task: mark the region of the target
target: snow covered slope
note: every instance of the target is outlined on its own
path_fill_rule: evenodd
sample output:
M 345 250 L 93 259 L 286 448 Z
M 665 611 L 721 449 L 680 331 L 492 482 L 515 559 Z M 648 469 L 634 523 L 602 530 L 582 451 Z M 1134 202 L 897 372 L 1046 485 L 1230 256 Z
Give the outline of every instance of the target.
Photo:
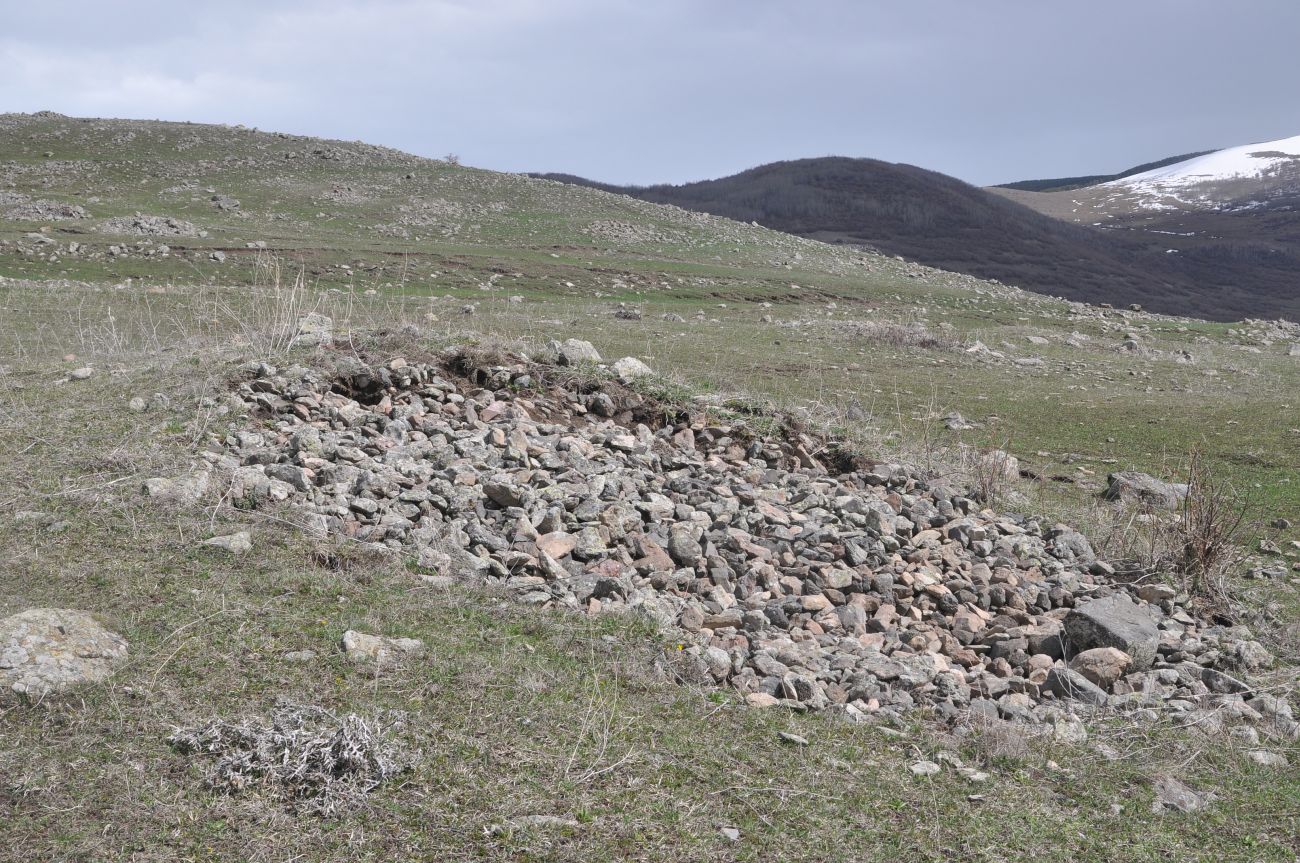
M 1148 199 L 1155 206 L 1167 207 L 1174 203 L 1195 204 L 1225 204 L 1244 199 L 1269 197 L 1280 185 L 1287 186 L 1300 179 L 1300 136 L 1226 149 L 1104 184 L 1102 187 L 1132 193 Z

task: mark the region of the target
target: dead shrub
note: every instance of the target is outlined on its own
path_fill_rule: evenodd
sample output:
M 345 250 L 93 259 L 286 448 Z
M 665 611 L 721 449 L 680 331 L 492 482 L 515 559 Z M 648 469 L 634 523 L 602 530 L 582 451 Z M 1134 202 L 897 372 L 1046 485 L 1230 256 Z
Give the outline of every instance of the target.
M 854 335 L 872 343 L 897 347 L 912 347 L 926 349 L 955 350 L 963 346 L 962 341 L 954 335 L 946 333 L 937 333 L 924 327 L 919 322 L 905 325 L 891 322 L 853 322 L 846 325 Z
M 1230 600 L 1229 575 L 1245 557 L 1237 540 L 1247 516 L 1248 504 L 1225 478 L 1215 473 L 1199 451 L 1192 451 L 1188 465 L 1188 491 L 1179 520 L 1172 525 L 1176 533 L 1174 551 L 1178 555 L 1177 570 L 1181 575 L 1186 590 L 1192 595 L 1220 604 L 1227 604 Z
M 1001 501 L 1006 495 L 1015 480 L 1020 476 L 1019 461 L 1004 448 L 980 449 L 962 446 L 961 451 L 962 466 L 969 478 L 975 498 L 986 505 L 992 506 Z
M 1231 575 L 1246 557 L 1238 541 L 1251 508 L 1249 503 L 1221 474 L 1217 473 L 1198 450 L 1189 455 L 1186 468 L 1188 490 L 1179 511 L 1173 512 L 1141 504 L 1102 509 L 1110 519 L 1095 519 L 1096 548 L 1117 563 L 1121 579 L 1132 581 L 1167 580 L 1178 584 L 1183 590 L 1201 602 L 1223 610 L 1232 602 Z
M 358 803 L 361 797 L 410 767 L 401 749 L 388 739 L 389 726 L 351 714 L 340 718 L 325 709 L 309 705 L 281 704 L 270 721 L 246 720 L 234 723 L 216 719 L 196 728 L 176 730 L 166 741 L 179 753 L 216 758 L 205 780 L 211 789 L 233 794 L 258 785 L 280 794 L 294 807 L 314 814 L 329 815 Z

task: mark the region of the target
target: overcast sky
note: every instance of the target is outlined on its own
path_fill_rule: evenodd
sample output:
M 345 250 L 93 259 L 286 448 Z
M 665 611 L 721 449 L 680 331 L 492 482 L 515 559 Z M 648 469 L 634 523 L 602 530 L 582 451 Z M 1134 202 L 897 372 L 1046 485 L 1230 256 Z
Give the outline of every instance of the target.
M 564 171 L 611 182 L 677 182 L 715 177 L 777 159 L 836 154 L 909 162 L 983 184 L 1038 177 L 1114 171 L 1167 155 L 1300 135 L 1300 4 L 1292 0 L 540 0 L 225 0 L 209 3 L 146 0 L 0 0 L 0 111 L 53 110 L 72 115 L 191 120 L 372 142 L 434 157 L 455 151 L 468 164 L 502 170 Z

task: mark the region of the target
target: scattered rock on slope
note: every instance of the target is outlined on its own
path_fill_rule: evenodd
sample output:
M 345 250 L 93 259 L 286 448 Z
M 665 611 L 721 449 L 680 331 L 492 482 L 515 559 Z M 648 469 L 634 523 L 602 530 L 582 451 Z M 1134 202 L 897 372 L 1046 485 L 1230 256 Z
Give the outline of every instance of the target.
M 1188 485 L 1165 482 L 1147 474 L 1135 471 L 1121 471 L 1108 475 L 1108 487 L 1104 496 L 1109 500 L 1135 502 L 1157 508 L 1173 510 L 1177 508 L 1188 492 Z
M 197 237 L 205 234 L 192 223 L 175 218 L 138 214 L 131 216 L 106 219 L 99 223 L 98 229 L 104 233 L 128 235 Z
M 543 353 L 543 357 L 557 365 L 568 366 L 577 365 L 583 363 L 601 363 L 601 356 L 592 344 L 586 341 L 571 338 L 562 342 L 556 341 L 551 341 Z
M 613 363 L 612 368 L 620 381 L 626 384 L 640 378 L 652 376 L 653 372 L 651 368 L 643 362 L 633 357 L 625 357 Z
M 391 665 L 403 656 L 416 653 L 423 649 L 424 644 L 421 640 L 409 638 L 393 638 L 373 635 L 352 630 L 347 630 L 341 640 L 341 645 L 347 657 L 354 662 L 368 662 L 380 666 Z
M 298 320 L 296 334 L 293 339 L 293 345 L 301 347 L 327 347 L 332 345 L 334 340 L 334 322 L 330 317 L 317 313 L 308 313 Z

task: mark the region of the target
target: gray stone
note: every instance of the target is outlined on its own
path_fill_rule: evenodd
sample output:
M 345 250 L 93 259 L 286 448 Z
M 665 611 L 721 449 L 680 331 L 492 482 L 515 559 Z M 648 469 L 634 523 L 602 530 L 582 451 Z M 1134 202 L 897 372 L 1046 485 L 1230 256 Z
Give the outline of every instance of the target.
M 590 342 L 571 338 L 561 342 L 552 340 L 548 345 L 545 355 L 556 365 L 569 366 L 585 363 L 600 363 L 602 359 L 599 353 Z
M 667 551 L 673 560 L 680 566 L 693 566 L 703 554 L 702 546 L 692 535 L 689 529 L 682 527 L 675 527 L 670 534 Z
M 1208 809 L 1215 798 L 1212 793 L 1198 793 L 1176 778 L 1166 775 L 1159 775 L 1153 781 L 1155 796 L 1152 806 L 1152 812 L 1158 814 L 1170 810 L 1174 810 L 1186 813 L 1195 813 Z
M 643 362 L 633 357 L 625 357 L 616 361 L 612 367 L 620 381 L 626 384 L 641 378 L 654 375 L 653 370 Z
M 191 506 L 201 500 L 207 492 L 210 483 L 211 473 L 207 468 L 192 471 L 176 478 L 150 478 L 145 481 L 144 488 L 148 496 L 159 501 Z
M 939 764 L 928 760 L 921 760 L 910 765 L 909 769 L 912 774 L 921 777 L 934 775 L 940 772 L 941 768 Z
M 1050 670 L 1043 684 L 1043 689 L 1063 698 L 1071 699 L 1098 706 L 1104 706 L 1108 700 L 1106 692 L 1090 681 L 1079 672 L 1072 669 L 1055 667 Z
M 309 313 L 298 318 L 296 332 L 291 344 L 296 347 L 313 347 L 320 346 L 327 347 L 332 345 L 334 341 L 334 322 L 330 317 L 317 313 Z
M 243 554 L 252 550 L 251 532 L 247 531 L 239 531 L 233 534 L 213 537 L 203 541 L 203 545 L 214 547 L 236 554 Z
M 1105 690 L 1110 690 L 1114 683 L 1124 675 L 1133 661 L 1127 653 L 1113 647 L 1100 647 L 1083 651 L 1075 655 L 1068 664 L 1070 668 L 1080 673 L 1091 682 Z
M 1247 759 L 1252 763 L 1261 767 L 1273 769 L 1281 769 L 1289 766 L 1289 761 L 1286 756 L 1280 753 L 1266 750 L 1256 749 L 1247 751 Z
M 1144 584 L 1138 588 L 1138 594 L 1139 598 L 1145 601 L 1153 603 L 1158 603 L 1174 599 L 1177 594 L 1175 589 L 1168 585 L 1160 583 Z
M 1211 692 L 1219 694 L 1237 694 L 1248 693 L 1252 690 L 1249 685 L 1219 670 L 1207 667 L 1203 669 L 1201 674 L 1202 680 Z
M 1108 475 L 1108 486 L 1104 494 L 1107 500 L 1134 502 L 1151 507 L 1171 510 L 1176 509 L 1188 493 L 1188 485 L 1165 482 L 1145 473 L 1134 471 L 1120 471 Z
M 78 685 L 103 681 L 127 658 L 128 645 L 123 637 L 106 629 L 82 611 L 54 608 L 34 608 L 0 620 L 0 688 L 33 698 L 64 691 Z
M 1123 595 L 1118 593 L 1111 596 L 1086 602 L 1074 608 L 1066 615 L 1063 624 L 1067 647 L 1071 655 L 1095 648 L 1112 647 L 1127 653 L 1133 660 L 1132 670 L 1139 671 L 1150 668 L 1155 658 L 1160 638 L 1156 623 L 1145 611 Z
M 394 638 L 379 636 L 349 630 L 344 633 L 341 644 L 347 658 L 356 663 L 370 663 L 380 666 L 387 666 L 395 663 L 403 657 L 414 654 L 422 650 L 424 646 L 422 640 L 409 638 Z

